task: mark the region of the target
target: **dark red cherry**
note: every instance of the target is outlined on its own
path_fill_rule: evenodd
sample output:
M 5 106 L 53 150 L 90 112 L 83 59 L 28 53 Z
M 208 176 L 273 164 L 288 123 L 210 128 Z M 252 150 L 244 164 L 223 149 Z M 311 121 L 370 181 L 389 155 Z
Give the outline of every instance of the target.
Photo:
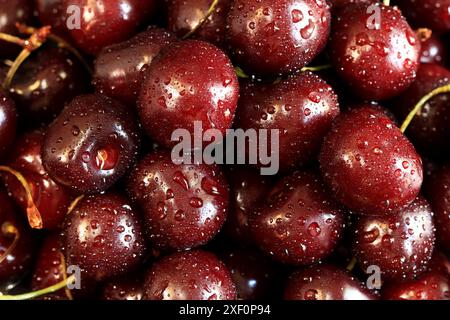
M 306 72 L 286 79 L 276 84 L 262 85 L 247 83 L 242 90 L 236 115 L 235 127 L 245 129 L 256 129 L 279 130 L 279 137 L 278 152 L 280 171 L 286 171 L 299 166 L 307 164 L 317 157 L 324 137 L 331 127 L 332 121 L 339 113 L 339 106 L 337 97 L 332 88 L 318 76 L 310 72 Z
M 226 129 L 230 128 L 233 120 L 239 93 L 239 84 L 233 67 L 227 56 L 218 48 L 206 42 L 194 40 L 188 40 L 175 43 L 169 46 L 158 56 L 152 62 L 145 74 L 138 102 L 138 107 L 142 124 L 147 133 L 157 142 L 165 146 L 172 146 L 176 143 L 171 140 L 172 132 L 177 129 L 187 129 L 190 133 L 194 132 L 194 121 L 201 121 L 203 130 L 214 128 L 225 134 Z
M 69 206 L 74 198 L 75 198 L 67 188 L 59 185 L 53 180 L 49 176 L 42 164 L 41 152 L 44 139 L 43 133 L 39 131 L 33 131 L 24 134 L 17 139 L 9 158 L 8 166 L 22 174 L 26 181 L 31 192 L 33 202 L 40 214 L 40 217 L 33 216 L 33 211 L 28 212 L 29 206 L 29 200 L 25 189 L 15 175 L 5 172 L 1 174 L 1 178 L 9 193 L 14 199 L 28 215 L 29 221 L 32 227 L 36 228 L 53 229 L 58 229 L 67 214 Z M 34 225 L 41 223 L 42 225 Z
M 274 296 L 275 289 L 279 270 L 273 262 L 258 251 L 254 249 L 232 248 L 220 253 L 219 256 L 228 268 L 230 271 L 232 279 L 236 286 L 237 293 L 239 299 L 248 300 L 256 300 L 267 299 Z
M 450 31 L 450 0 L 398 0 L 397 3 L 403 11 L 406 17 L 417 27 L 423 27 L 430 28 L 434 31 L 443 32 Z
M 450 153 L 450 147 L 448 143 L 448 137 L 450 134 L 450 111 L 448 104 L 450 97 L 450 93 L 437 95 L 426 103 L 420 112 L 415 115 L 410 125 L 407 129 L 406 134 L 412 141 L 419 150 L 428 155 L 435 157 L 440 158 Z M 404 119 L 424 95 L 439 87 L 450 83 L 450 71 L 436 64 L 421 64 L 417 74 L 417 78 L 407 90 L 398 97 L 392 104 L 392 110 L 397 113 L 399 118 Z
M 120 195 L 112 194 L 91 195 L 83 199 L 67 217 L 63 230 L 64 238 L 63 244 L 68 265 L 78 265 L 86 276 L 97 281 L 101 281 L 107 278 L 117 276 L 134 270 L 141 262 L 146 250 L 146 245 L 142 231 L 140 218 L 136 210 L 132 208 L 128 200 Z
M 22 218 L 4 192 L 0 190 L 0 291 L 8 290 L 14 287 L 29 270 L 32 264 L 34 248 L 34 242 L 30 234 L 30 230 L 25 224 Z
M 77 46 L 87 53 L 92 54 L 97 54 L 103 47 L 126 40 L 136 33 L 139 27 L 145 24 L 154 12 L 157 1 L 153 0 L 148 0 L 144 1 L 138 0 L 63 0 L 62 10 L 66 15 L 66 20 L 70 35 Z M 80 25 L 76 24 L 78 18 Z
M 329 3 L 332 9 L 332 10 L 336 10 L 347 7 L 348 6 L 354 4 L 369 4 L 375 2 L 375 0 L 328 0 Z
M 414 80 L 418 66 L 420 51 L 420 42 L 416 34 L 410 27 L 405 19 L 397 8 L 378 4 L 380 23 L 377 25 L 377 18 L 374 14 L 375 10 L 369 10 L 366 4 L 352 5 L 340 11 L 333 22 L 330 44 L 331 51 L 330 56 L 339 75 L 352 89 L 353 93 L 365 99 L 372 100 L 386 99 L 395 96 L 408 87 Z
M 97 91 L 120 101 L 128 105 L 134 106 L 136 102 L 142 81 L 142 73 L 144 69 L 148 67 L 154 58 L 160 51 L 165 46 L 175 41 L 176 37 L 171 33 L 163 29 L 155 28 L 149 28 L 148 30 L 140 33 L 129 40 L 106 47 L 99 53 L 94 63 L 95 72 L 93 82 Z
M 442 40 L 437 36 L 433 34 L 430 38 L 426 40 L 421 43 L 421 52 L 420 63 L 434 63 L 444 65 L 447 60 L 447 50 Z
M 360 213 L 383 214 L 388 214 L 411 203 L 419 193 L 423 178 L 422 160 L 411 144 L 387 115 L 381 111 L 368 106 L 355 109 L 340 116 L 327 136 L 323 144 L 320 156 L 321 171 L 325 181 L 332 190 L 332 194 L 347 207 Z
M 63 108 L 65 103 L 70 101 L 76 96 L 87 90 L 88 75 L 83 66 L 75 57 L 71 55 L 64 48 L 56 48 L 48 47 L 44 49 L 38 50 L 36 55 L 26 60 L 21 66 L 19 70 L 14 77 L 10 89 L 11 95 L 17 103 L 17 108 L 22 120 L 26 119 L 28 124 L 35 127 L 42 122 L 48 122 L 54 119 L 60 112 Z
M 16 27 L 16 23 L 20 23 L 30 25 L 33 23 L 33 2 L 29 0 L 0 0 L 0 32 L 12 35 L 18 36 L 19 33 Z M 0 56 L 4 58 L 13 58 L 20 52 L 21 48 L 20 46 L 0 40 Z
M 216 235 L 225 221 L 228 208 L 228 188 L 224 176 L 219 167 L 212 165 L 178 165 L 174 164 L 168 151 L 157 151 L 145 157 L 133 170 L 128 179 L 128 194 L 139 204 L 143 211 L 148 235 L 152 243 L 157 247 L 165 249 L 184 249 L 198 246 L 206 243 Z
M 136 277 L 128 275 L 117 279 L 110 280 L 104 285 L 101 297 L 102 300 L 141 300 L 143 295 L 143 281 L 140 277 Z
M 321 266 L 313 266 L 303 270 L 299 270 L 292 273 L 287 282 L 283 296 L 285 300 L 374 300 L 378 298 L 366 288 L 356 279 L 344 270 L 332 265 L 325 265 Z
M 67 8 L 64 8 L 63 5 L 64 0 L 34 0 L 37 13 L 39 20 L 42 25 L 50 25 L 52 28 L 52 33 L 54 33 L 65 38 L 69 37 L 68 36 L 67 19 Z
M 168 9 L 168 28 L 177 34 L 177 36 L 182 37 L 192 33 L 193 37 L 198 39 L 208 41 L 223 48 L 226 29 L 226 19 L 232 1 L 226 0 L 219 0 L 212 13 L 202 24 L 202 22 L 207 15 L 209 9 L 214 1 L 208 0 L 171 0 Z
M 344 222 L 344 214 L 338 205 L 331 200 L 317 174 L 310 172 L 301 172 L 297 171 L 279 181 L 274 187 L 263 204 L 250 216 L 249 223 L 255 243 L 267 254 L 281 262 L 296 265 L 308 265 L 319 261 L 329 255 L 334 249 L 343 232 Z
M 227 40 L 230 52 L 238 65 L 248 73 L 260 75 L 276 75 L 282 73 L 289 73 L 305 66 L 324 48 L 330 31 L 330 8 L 326 1 L 304 0 L 237 0 L 232 3 L 228 18 Z
M 230 273 L 226 266 L 211 253 L 198 250 L 177 253 L 167 256 L 156 262 L 148 272 L 144 286 L 144 300 L 235 300 L 237 296 L 236 290 Z
M 445 251 L 450 252 L 450 165 L 445 165 L 436 171 L 428 182 L 425 191 L 433 209 L 436 228 L 437 244 L 441 246 Z
M 50 234 L 45 239 L 40 249 L 36 262 L 31 283 L 31 287 L 32 291 L 43 289 L 51 286 L 63 281 L 65 276 L 68 276 L 67 273 L 64 255 L 61 251 L 61 246 L 59 234 Z M 62 289 L 49 295 L 44 296 L 44 299 L 49 300 L 66 300 L 72 297 L 71 291 L 68 289 Z
M 419 196 L 410 206 L 390 215 L 368 216 L 360 217 L 358 221 L 354 226 L 355 233 L 353 243 L 353 249 L 357 259 L 364 270 L 373 265 L 379 266 L 382 273 L 382 279 L 395 279 L 400 280 L 411 279 L 425 271 L 433 253 L 435 238 L 434 224 L 432 219 L 433 215 L 431 208 L 427 201 Z
M 240 244 L 252 242 L 248 221 L 249 217 L 255 206 L 259 204 L 265 197 L 268 193 L 273 184 L 273 178 L 270 176 L 265 176 L 261 175 L 259 169 L 242 165 L 236 165 L 227 169 L 227 177 L 231 188 L 230 207 L 224 227 L 225 233 L 234 241 Z
M 58 183 L 81 193 L 94 193 L 106 190 L 116 182 L 136 160 L 140 140 L 138 124 L 133 112 L 120 103 L 99 94 L 92 94 L 77 97 L 69 103 L 61 113 L 49 127 L 46 133 L 42 155 L 43 165 L 53 179 Z
M 417 279 L 407 281 L 386 283 L 382 289 L 382 298 L 386 300 L 450 300 L 450 287 L 449 276 L 447 275 L 433 270 L 425 273 Z
M 16 109 L 14 101 L 2 90 L 0 90 L 0 159 L 4 159 L 7 154 L 6 151 L 11 145 L 16 135 L 17 119 Z

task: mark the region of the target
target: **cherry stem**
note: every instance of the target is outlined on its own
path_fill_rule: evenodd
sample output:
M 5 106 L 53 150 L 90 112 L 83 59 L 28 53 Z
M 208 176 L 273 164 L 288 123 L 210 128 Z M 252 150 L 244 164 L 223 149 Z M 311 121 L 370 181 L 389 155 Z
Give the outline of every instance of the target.
M 301 71 L 312 71 L 312 72 L 325 70 L 330 68 L 333 66 L 330 64 L 326 64 L 328 65 L 323 65 L 307 67 L 302 68 Z
M 35 229 L 43 229 L 43 224 L 42 217 L 35 203 L 34 204 L 33 196 L 28 183 L 25 177 L 19 172 L 9 167 L 5 166 L 0 166 L 0 171 L 4 171 L 9 173 L 13 175 L 20 182 L 24 189 L 27 197 L 27 215 L 30 226 Z
M 8 89 L 11 83 L 14 76 L 21 65 L 28 57 L 32 52 L 42 46 L 45 42 L 50 34 L 51 30 L 51 26 L 46 26 L 34 30 L 34 31 L 27 40 L 23 40 L 23 49 L 17 57 L 12 65 L 8 71 L 3 83 L 3 88 Z
M 64 255 L 61 252 L 60 254 L 60 260 L 61 270 L 63 275 L 63 279 L 67 281 L 67 275 L 65 259 Z M 73 297 L 69 288 L 66 285 L 65 289 L 65 293 L 69 300 L 73 300 Z
M 14 239 L 10 245 L 4 252 L 0 257 L 0 262 L 1 264 L 14 249 L 15 248 L 20 237 L 19 231 L 17 229 L 13 224 L 7 221 L 2 224 L 1 231 L 3 235 L 7 236 L 14 235 Z
M 347 266 L 346 269 L 347 270 L 350 272 L 353 270 L 357 263 L 357 260 L 355 256 L 353 256 L 351 260 Z
M 1 295 L 0 293 L 0 300 L 25 300 L 37 298 L 37 297 L 53 293 L 63 288 L 67 287 L 67 285 L 75 282 L 76 281 L 76 277 L 75 275 L 71 275 L 71 276 L 54 285 L 48 287 L 43 289 L 22 294 L 16 295 Z
M 80 195 L 82 196 L 78 196 L 76 199 L 75 198 L 69 206 L 68 209 L 67 214 L 70 214 L 77 205 L 84 197 L 84 195 Z
M 202 26 L 211 15 L 213 13 L 219 2 L 219 0 L 213 0 L 213 1 L 208 10 L 206 14 L 192 30 L 190 31 L 182 38 L 183 40 L 190 37 L 192 35 Z
M 439 94 L 450 93 L 450 84 L 448 84 L 437 88 L 433 90 L 422 98 L 414 107 L 408 115 L 405 120 L 402 124 L 400 128 L 400 129 L 403 134 L 405 132 L 415 116 L 416 115 L 420 113 L 424 105 L 431 99 Z
M 386 6 L 390 6 L 390 0 L 383 0 L 383 4 Z
M 427 28 L 420 28 L 418 29 L 417 29 L 416 33 L 421 42 L 424 42 L 428 40 L 432 35 L 432 30 Z
M 59 47 L 67 49 L 70 52 L 82 63 L 88 72 L 92 75 L 93 73 L 92 69 L 83 57 L 78 50 L 65 40 L 62 38 L 54 34 L 50 34 L 47 39 L 49 39 L 56 43 Z M 17 24 L 17 28 L 18 28 L 20 32 L 27 34 L 32 34 L 36 32 L 36 28 L 35 28 L 21 24 Z
M 240 67 L 236 66 L 234 67 L 236 75 L 240 78 L 249 78 L 249 77 Z
M 16 44 L 20 46 L 25 47 L 25 44 L 26 40 L 20 38 L 15 36 L 0 32 L 0 40 L 2 40 L 11 43 Z

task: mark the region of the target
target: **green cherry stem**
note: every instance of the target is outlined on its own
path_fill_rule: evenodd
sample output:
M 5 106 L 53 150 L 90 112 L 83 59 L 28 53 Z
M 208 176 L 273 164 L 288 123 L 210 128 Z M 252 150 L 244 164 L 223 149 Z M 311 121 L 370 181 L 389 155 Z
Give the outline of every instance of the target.
M 213 13 L 219 2 L 219 0 L 213 0 L 206 14 L 193 29 L 183 36 L 183 40 L 188 38 L 194 34 L 206 21 L 211 15 Z

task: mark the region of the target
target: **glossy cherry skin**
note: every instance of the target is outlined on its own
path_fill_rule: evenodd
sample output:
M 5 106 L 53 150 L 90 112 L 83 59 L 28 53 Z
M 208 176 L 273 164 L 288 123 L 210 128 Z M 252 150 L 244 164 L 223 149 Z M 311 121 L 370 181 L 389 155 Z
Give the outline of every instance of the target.
M 280 171 L 285 172 L 309 163 L 317 157 L 324 137 L 331 127 L 332 121 L 339 113 L 338 99 L 332 88 L 318 76 L 310 72 L 306 72 L 286 79 L 276 84 L 264 85 L 249 83 L 242 89 L 236 116 L 235 127 L 246 130 L 251 129 L 279 129 L 279 161 Z
M 425 271 L 433 253 L 435 238 L 434 224 L 432 219 L 433 215 L 431 208 L 427 201 L 419 196 L 410 206 L 390 215 L 368 216 L 361 217 L 354 227 L 355 233 L 353 241 L 353 249 L 357 259 L 364 270 L 371 265 L 375 265 L 379 266 L 382 273 L 382 279 L 395 279 L 400 280 L 411 279 Z
M 22 277 L 28 272 L 31 267 L 32 263 L 34 248 L 34 241 L 30 234 L 30 229 L 26 226 L 24 221 L 11 202 L 11 201 L 3 191 L 0 191 L 0 260 L 0 290 L 7 290 L 13 288 Z M 15 235 L 8 230 L 9 227 L 15 228 L 19 235 L 19 238 L 13 250 L 5 258 L 4 255 L 5 251 L 10 247 L 14 240 Z
M 69 189 L 59 185 L 53 180 L 49 176 L 42 164 L 41 152 L 44 139 L 43 133 L 39 131 L 31 131 L 22 135 L 16 140 L 15 145 L 10 154 L 10 160 L 7 165 L 21 173 L 27 182 L 32 195 L 33 201 L 39 212 L 42 220 L 42 228 L 53 230 L 60 228 L 62 222 L 72 201 L 75 197 Z M 20 206 L 24 212 L 27 212 L 28 202 L 26 191 L 16 177 L 9 173 L 5 172 L 1 174 L 1 178 L 9 193 Z M 29 217 L 31 222 L 32 217 Z
M 274 290 L 279 270 L 272 261 L 253 248 L 249 249 L 239 248 L 231 248 L 219 253 L 219 256 L 228 268 L 231 274 L 232 279 L 236 286 L 237 293 L 239 299 L 248 300 L 256 300 L 267 299 L 274 296 Z
M 77 97 L 69 103 L 61 113 L 49 127 L 46 133 L 42 155 L 43 165 L 53 179 L 58 183 L 81 193 L 95 193 L 103 191 L 112 186 L 133 164 L 136 160 L 140 142 L 139 128 L 133 112 L 123 105 L 105 96 L 97 94 L 92 94 Z
M 137 276 L 137 278 L 126 276 L 118 279 L 113 279 L 107 282 L 103 289 L 101 296 L 101 300 L 141 300 L 143 295 L 143 280 Z
M 225 224 L 223 228 L 229 238 L 239 244 L 249 244 L 253 242 L 250 232 L 248 221 L 251 214 L 255 206 L 261 202 L 269 192 L 274 183 L 272 176 L 262 176 L 259 170 L 252 167 L 240 165 L 231 167 L 227 167 L 227 177 L 230 184 L 230 207 Z
M 185 249 L 195 247 L 206 243 L 216 235 L 225 221 L 228 208 L 228 187 L 224 176 L 219 167 L 212 165 L 182 165 L 173 164 L 169 151 L 157 151 L 143 158 L 132 171 L 128 179 L 128 192 L 132 199 L 136 201 L 143 210 L 147 234 L 152 242 L 157 248 L 168 249 Z
M 69 29 L 69 33 L 75 44 L 81 49 L 89 54 L 95 55 L 104 47 L 116 43 L 124 41 L 134 35 L 140 26 L 144 25 L 154 12 L 157 1 L 153 0 L 148 0 L 144 1 L 138 0 L 97 0 L 93 1 L 89 0 L 63 0 L 62 8 L 65 13 L 71 6 L 75 6 L 79 8 L 80 12 L 79 16 L 73 14 L 65 17 L 69 23 L 73 19 L 80 18 L 80 28 Z
M 5 159 L 7 149 L 11 146 L 16 134 L 17 124 L 17 120 L 16 107 L 14 102 L 9 95 L 2 90 L 0 90 L 0 159 Z
M 348 6 L 354 4 L 369 4 L 374 2 L 377 0 L 328 0 L 332 9 L 332 10 L 336 10 L 347 7 Z
M 400 93 L 412 83 L 419 65 L 420 49 L 420 42 L 416 34 L 410 27 L 405 19 L 397 8 L 378 4 L 379 8 L 381 25 L 377 29 L 375 24 L 370 24 L 373 14 L 368 12 L 366 3 L 359 5 L 352 5 L 340 11 L 333 22 L 333 28 L 330 43 L 330 55 L 337 72 L 346 83 L 352 88 L 352 92 L 367 100 L 377 100 L 390 98 Z
M 146 72 L 139 96 L 138 107 L 142 124 L 149 136 L 162 145 L 169 147 L 177 144 L 171 140 L 172 131 L 181 128 L 193 133 L 194 121 L 202 121 L 203 130 L 214 128 L 225 134 L 226 129 L 230 128 L 233 120 L 239 93 L 239 84 L 234 70 L 228 58 L 220 49 L 206 42 L 195 40 L 188 40 L 175 43 L 167 47 L 160 55 L 155 58 Z
M 445 32 L 450 30 L 450 0 L 398 0 L 397 3 L 403 11 L 406 17 L 417 27 L 430 28 L 434 31 L 441 32 Z
M 442 248 L 448 252 L 450 252 L 450 205 L 449 207 L 450 199 L 450 166 L 447 164 L 434 173 L 428 183 L 425 191 L 433 209 L 436 228 L 437 242 Z
M 176 37 L 171 33 L 163 29 L 157 28 L 151 28 L 138 34 L 129 40 L 106 47 L 98 54 L 94 64 L 94 85 L 97 91 L 128 105 L 134 106 L 136 102 L 142 81 L 142 73 L 144 69 L 148 67 L 163 47 L 175 41 Z
M 21 66 L 19 70 L 14 77 L 10 89 L 11 95 L 17 103 L 17 107 L 22 121 L 26 120 L 27 124 L 35 127 L 41 123 L 47 123 L 54 119 L 60 112 L 63 108 L 65 104 L 71 100 L 76 96 L 86 91 L 89 77 L 84 67 L 77 59 L 62 48 L 58 48 L 46 47 L 48 48 L 38 50 L 36 55 L 26 60 Z
M 156 262 L 148 272 L 144 286 L 144 300 L 235 300 L 237 296 L 236 289 L 229 271 L 223 263 L 214 254 L 200 250 L 194 250 L 177 253 L 167 256 Z
M 302 0 L 237 0 L 232 3 L 228 17 L 227 39 L 229 50 L 237 64 L 247 73 L 261 75 L 273 75 L 290 73 L 305 66 L 324 48 L 327 41 L 330 29 L 330 8 L 326 1 Z
M 106 194 L 88 196 L 81 201 L 67 217 L 63 230 L 64 237 L 63 244 L 68 265 L 78 265 L 87 277 L 100 281 L 132 271 L 141 263 L 146 250 L 146 245 L 141 226 L 140 217 L 135 209 L 131 207 L 127 199 L 119 195 L 110 193 Z
M 344 270 L 332 265 L 324 265 L 320 266 L 312 266 L 306 269 L 300 270 L 293 272 L 287 281 L 283 296 L 285 300 L 375 300 L 378 298 L 366 288 L 356 279 Z
M 21 23 L 29 25 L 32 25 L 33 21 L 33 10 L 34 10 L 32 1 L 28 0 L 0 0 L 0 32 L 16 36 L 20 35 L 16 27 L 15 23 Z M 13 58 L 20 52 L 21 48 L 20 46 L 0 40 L 0 48 L 1 46 L 0 56 L 4 58 Z
M 442 40 L 436 35 L 432 34 L 430 38 L 425 41 L 421 42 L 421 52 L 420 63 L 434 63 L 444 65 L 447 60 L 447 50 Z
M 301 172 L 297 171 L 282 179 L 276 184 L 267 197 L 267 201 L 260 205 L 250 217 L 249 222 L 255 243 L 260 247 L 262 251 L 283 263 L 295 265 L 308 265 L 319 261 L 329 255 L 334 249 L 343 232 L 344 224 L 344 213 L 340 208 L 329 196 L 317 174 L 310 172 Z
M 208 41 L 223 48 L 225 40 L 226 25 L 227 15 L 232 1 L 226 0 L 219 0 L 214 10 L 199 28 L 198 26 L 203 20 L 207 13 L 212 3 L 210 0 L 171 0 L 168 9 L 168 28 L 180 37 L 184 37 L 198 27 L 192 36 L 198 39 Z
M 332 130 L 325 138 L 319 158 L 323 177 L 335 197 L 348 207 L 358 213 L 379 214 L 387 214 L 410 204 L 417 196 L 420 190 L 423 179 L 422 161 L 412 145 L 387 115 L 381 111 L 370 107 L 361 107 L 341 115 L 334 124 Z
M 448 137 L 450 133 L 450 111 L 448 107 L 448 102 L 450 98 L 450 93 L 438 95 L 427 102 L 422 109 L 420 113 L 416 114 L 406 132 L 407 135 L 422 153 L 437 158 L 441 158 L 450 153 L 450 148 L 448 144 Z M 404 119 L 420 99 L 434 89 L 450 83 L 450 71 L 436 64 L 421 64 L 417 74 L 417 78 L 408 89 L 399 96 L 392 105 L 392 110 L 397 114 L 400 119 Z
M 66 9 L 65 11 L 63 5 L 64 0 L 34 0 L 38 18 L 42 25 L 50 25 L 52 28 L 52 33 L 54 33 L 67 39 L 68 35 Z

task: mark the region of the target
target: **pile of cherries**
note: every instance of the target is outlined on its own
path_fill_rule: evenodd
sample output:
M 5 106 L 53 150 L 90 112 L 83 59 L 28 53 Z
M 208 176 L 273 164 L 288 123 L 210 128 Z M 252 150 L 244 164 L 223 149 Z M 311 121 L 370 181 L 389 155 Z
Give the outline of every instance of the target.
M 450 299 L 450 0 L 10 0 L 0 0 L 0 221 L 0 299 L 301 299 Z M 274 129 L 279 129 L 279 173 L 275 176 L 262 176 L 258 165 L 187 164 L 171 161 L 172 131 L 183 127 L 193 133 L 195 121 L 201 121 L 204 129 Z M 80 288 L 68 289 L 74 278 Z M 81 278 L 74 277 L 73 268 L 79 268 Z

